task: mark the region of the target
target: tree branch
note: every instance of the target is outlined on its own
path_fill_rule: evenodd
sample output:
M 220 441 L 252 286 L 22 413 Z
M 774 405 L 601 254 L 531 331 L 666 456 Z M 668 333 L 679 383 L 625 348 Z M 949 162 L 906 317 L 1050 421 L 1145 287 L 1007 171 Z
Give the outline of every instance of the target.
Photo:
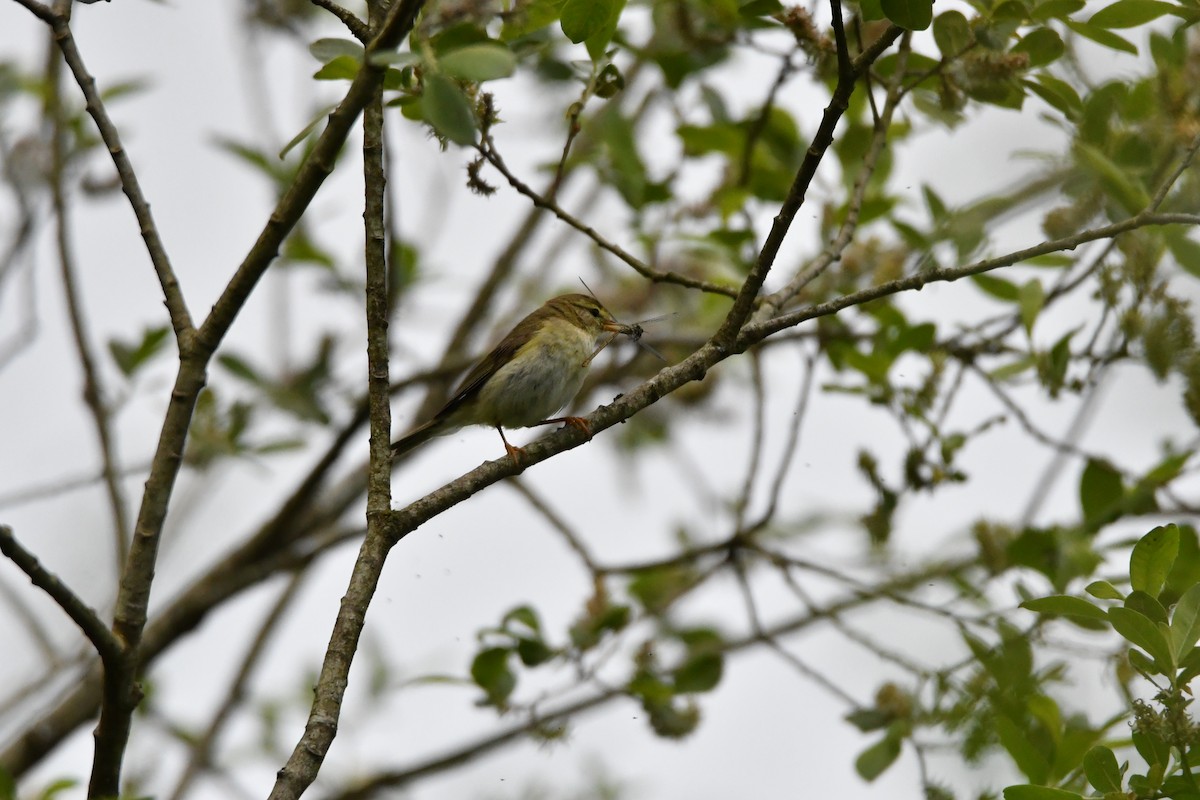
M 0 524 L 0 551 L 28 576 L 33 584 L 48 594 L 82 631 L 95 648 L 102 660 L 107 664 L 119 658 L 122 646 L 94 611 L 55 575 L 45 568 L 32 553 L 24 549 L 16 539 L 11 528 Z

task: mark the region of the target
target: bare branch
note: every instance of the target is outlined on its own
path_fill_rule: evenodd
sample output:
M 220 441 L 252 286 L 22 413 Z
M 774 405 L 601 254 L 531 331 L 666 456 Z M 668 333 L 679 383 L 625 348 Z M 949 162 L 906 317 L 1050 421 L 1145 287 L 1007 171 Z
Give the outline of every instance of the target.
M 86 109 L 93 119 L 118 172 L 122 188 L 138 221 L 140 232 L 157 275 L 176 336 L 182 350 L 188 337 L 193 333 L 194 326 L 175 273 L 160 236 L 148 202 L 143 194 L 131 161 L 121 142 L 118 130 L 108 115 L 93 78 L 88 71 L 76 44 L 67 18 L 55 16 L 52 25 L 56 41 L 86 100 Z
M 0 551 L 28 576 L 33 584 L 45 591 L 76 624 L 93 645 L 103 661 L 108 664 L 118 660 L 122 654 L 121 644 L 93 610 L 54 574 L 41 565 L 37 558 L 18 543 L 10 526 L 0 525 Z
M 369 41 L 370 33 L 367 25 L 351 12 L 331 0 L 309 0 L 315 5 L 328 11 L 338 18 L 347 28 L 354 37 L 364 44 Z
M 61 276 L 72 335 L 83 376 L 83 400 L 90 414 L 100 451 L 103 477 L 112 516 L 116 573 L 120 571 L 128 551 L 129 524 L 125 496 L 120 484 L 121 469 L 116 455 L 110 416 L 85 323 L 82 302 L 77 285 L 75 260 L 71 250 L 70 223 L 66 195 L 66 170 L 65 135 L 60 80 L 61 62 L 57 57 L 50 59 L 47 71 L 48 110 L 53 119 L 51 185 L 52 200 L 56 224 L 56 242 Z
M 671 271 L 662 271 L 654 269 L 618 245 L 609 241 L 593 228 L 566 211 L 553 200 L 536 192 L 511 172 L 496 149 L 493 139 L 489 135 L 484 137 L 478 147 L 479 151 L 503 176 L 514 189 L 531 200 L 536 207 L 549 211 L 564 222 L 590 238 L 600 247 L 609 252 L 631 267 L 639 274 L 651 281 L 672 284 L 730 297 L 736 296 L 736 290 L 726 285 L 696 279 Z

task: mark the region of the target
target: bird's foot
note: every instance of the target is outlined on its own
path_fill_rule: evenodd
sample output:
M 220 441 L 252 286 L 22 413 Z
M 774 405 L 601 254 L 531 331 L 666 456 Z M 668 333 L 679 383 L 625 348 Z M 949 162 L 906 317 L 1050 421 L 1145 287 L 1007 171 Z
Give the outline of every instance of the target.
M 508 444 L 505 440 L 505 448 L 514 465 L 519 468 L 521 465 L 521 458 L 524 454 L 524 448 L 519 447 Z
M 581 417 L 569 416 L 559 419 L 566 425 L 574 428 L 583 434 L 590 441 L 592 438 L 592 433 L 587 420 Z

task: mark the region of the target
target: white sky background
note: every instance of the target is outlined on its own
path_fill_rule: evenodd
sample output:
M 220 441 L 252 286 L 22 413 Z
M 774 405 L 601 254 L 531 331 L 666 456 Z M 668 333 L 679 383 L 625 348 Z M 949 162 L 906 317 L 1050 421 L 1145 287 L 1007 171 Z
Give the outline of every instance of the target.
M 82 54 L 101 88 L 136 76 L 151 79 L 152 90 L 111 106 L 194 315 L 202 317 L 261 229 L 273 199 L 264 181 L 211 144 L 216 135 L 278 148 L 255 138 L 262 112 L 248 86 L 244 24 L 237 4 L 118 1 L 76 8 L 74 26 Z M 871 741 L 840 719 L 848 709 L 765 650 L 731 658 L 718 691 L 699 697 L 704 722 L 682 744 L 654 738 L 636 704 L 621 701 L 574 724 L 569 746 L 516 745 L 413 787 L 405 796 L 430 800 L 519 797 L 534 783 L 556 798 L 589 785 L 596 769 L 628 785 L 630 798 L 819 797 L 917 797 L 920 789 L 910 754 L 871 786 L 854 775 L 853 758 Z M 577 559 L 511 488 L 501 483 L 421 528 L 393 550 L 366 631 L 401 679 L 431 673 L 466 675 L 477 631 L 522 602 L 535 606 L 554 635 L 575 618 L 590 587 Z M 462 151 L 440 154 L 420 129 L 392 114 L 402 229 L 418 239 L 429 278 L 392 331 L 398 345 L 393 375 L 432 359 L 446 331 L 438 327 L 467 296 L 528 205 L 505 186 L 489 201 L 465 193 Z M 0 372 L 0 495 L 92 472 L 98 463 L 92 429 L 79 404 L 80 380 L 66 323 L 48 226 L 42 226 L 34 294 L 8 288 L 0 300 L 0 337 L 8 335 L 23 303 L 34 302 L 40 324 L 33 345 Z M 726 536 L 729 515 L 717 503 L 703 504 L 666 455 L 646 455 L 631 474 L 600 437 L 526 473 L 522 479 L 570 521 L 604 564 L 670 553 L 675 525 L 685 521 L 698 538 Z M 165 601 L 248 531 L 312 460 L 308 454 L 223 466 L 217 479 L 183 473 L 154 585 L 156 602 Z M 367 675 L 354 671 L 344 725 L 326 767 L 329 777 L 409 764 L 496 728 L 494 714 L 473 709 L 475 690 L 444 685 L 399 691 L 372 709 L 355 682 Z M 97 353 L 111 336 L 134 340 L 145 326 L 165 323 L 159 290 L 124 196 L 74 206 L 81 288 Z M 1012 422 L 982 439 L 963 459 L 973 482 L 906 505 L 897 550 L 917 554 L 968 548 L 964 528 L 980 517 L 1011 518 L 1036 485 L 1049 454 L 1031 450 Z M 926 132 L 920 151 L 897 165 L 900 187 L 932 183 L 951 204 L 974 198 L 1037 166 L 1003 154 L 1053 146 L 1040 102 L 1031 99 L 1022 113 L 988 111 L 960 130 Z M 859 401 L 816 396 L 786 498 L 791 514 L 816 506 L 857 511 L 868 495 L 853 466 L 860 443 L 876 448 L 899 441 L 891 423 Z M 113 591 L 109 514 L 99 487 L 0 511 L 22 541 L 90 602 L 106 609 Z M 215 614 L 155 665 L 157 702 L 199 727 L 227 685 L 230 667 L 281 585 L 275 580 Z M 273 272 L 235 324 L 227 345 L 263 366 L 269 353 L 306 359 L 324 327 L 362 313 L 349 302 L 307 292 L 314 272 L 301 270 L 286 284 Z M 264 699 L 295 699 L 318 666 L 356 548 L 347 545 L 328 557 L 310 579 L 303 601 L 277 636 L 253 689 Z M 1175 389 L 1160 390 L 1139 371 L 1119 367 L 1085 442 L 1092 450 L 1121 452 L 1125 464 L 1152 465 L 1162 435 L 1190 429 Z M 676 428 L 672 446 L 715 486 L 739 484 L 746 459 L 749 417 L 727 391 L 717 403 L 725 423 L 699 415 Z M 355 264 L 361 252 L 361 178 L 355 140 L 307 213 L 322 242 Z M 401 505 L 500 452 L 495 433 L 480 428 L 436 441 L 394 475 L 394 504 Z M 558 154 L 560 120 L 551 138 L 525 83 L 493 83 L 506 123 L 496 132 L 502 152 L 520 175 Z M 827 630 L 785 642 L 793 652 L 866 704 L 891 668 Z M 116 430 L 124 463 L 139 464 L 151 455 L 174 369 L 167 358 L 136 382 Z M 291 45 L 267 48 L 270 113 L 282 142 L 307 122 L 312 59 Z M 861 621 L 873 634 L 945 664 L 961 645 L 949 629 L 881 611 Z M 14 3 L 0 1 L 0 56 L 37 70 L 45 48 L 44 27 Z M 161 734 L 143 720 L 131 744 L 128 773 L 148 772 L 147 790 L 161 794 L 173 787 L 176 751 L 162 749 Z M 908 308 L 973 317 L 1000 308 L 967 284 L 930 286 Z M 83 728 L 28 778 L 27 790 L 67 775 L 85 782 L 91 754 L 90 729 Z M 0 662 L 0 681 L 9 686 L 30 679 L 37 660 L 23 630 L 0 612 L 0 642 L 14 643 Z M 786 356 L 769 369 L 774 432 L 784 431 L 801 376 Z M 18 590 L 60 643 L 78 640 L 70 624 L 6 562 L 0 578 Z M 741 602 L 731 586 L 696 605 L 693 617 L 741 630 Z M 859 560 L 863 537 L 848 525 L 843 545 L 824 535 L 806 555 L 844 567 Z M 806 101 L 801 79 L 784 100 L 811 136 L 824 101 Z M 359 349 L 343 353 L 337 368 L 348 396 L 360 393 L 365 372 Z M 1041 520 L 1074 510 L 1076 477 L 1060 480 Z M 244 718 L 224 737 L 223 757 L 234 761 L 257 732 Z M 794 600 L 766 581 L 759 598 L 767 618 L 794 610 Z M 264 797 L 279 764 L 263 762 L 243 786 L 249 796 Z M 1037 410 L 1041 427 L 1059 431 L 1073 415 L 1071 402 Z M 933 773 L 968 791 L 996 781 L 995 775 L 956 775 L 937 766 Z M 810 249 L 811 228 L 798 223 L 779 262 Z M 281 333 L 274 313 L 283 295 L 296 302 L 291 330 Z M 1013 248 L 1039 240 L 1036 226 L 1011 225 Z M 289 752 L 304 722 L 300 712 L 280 732 Z M 411 397 L 394 405 L 395 428 L 411 424 Z M 589 267 L 561 264 L 555 290 Z M 1116 72 L 1140 70 L 1135 58 L 1108 55 Z M 833 172 L 824 167 L 809 201 L 813 210 Z M 0 120 L 9 137 L 25 132 L 28 119 Z M 124 483 L 135 510 L 143 475 Z M 16 714 L 0 719 L 0 739 L 21 723 Z M 340 96 L 344 83 L 318 87 L 330 103 Z M 230 788 L 208 784 L 203 797 L 231 797 Z M 104 373 L 113 392 L 124 391 L 114 367 Z M 1061 336 L 1052 323 L 1038 336 Z M 218 367 L 209 376 L 228 387 Z

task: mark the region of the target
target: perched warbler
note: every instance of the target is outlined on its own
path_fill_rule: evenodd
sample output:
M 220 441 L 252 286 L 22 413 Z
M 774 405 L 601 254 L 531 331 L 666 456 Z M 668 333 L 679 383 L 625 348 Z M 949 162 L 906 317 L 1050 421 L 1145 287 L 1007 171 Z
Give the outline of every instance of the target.
M 508 444 L 502 428 L 521 428 L 562 422 L 592 437 L 585 419 L 573 416 L 546 418 L 566 406 L 577 394 L 593 357 L 619 333 L 627 333 L 630 328 L 617 322 L 598 300 L 583 294 L 567 294 L 553 298 L 519 322 L 465 377 L 449 401 L 430 419 L 392 444 L 393 458 L 405 453 L 434 437 L 450 434 L 467 425 L 490 425 L 499 432 L 510 457 L 519 466 L 522 449 Z M 605 332 L 613 335 L 602 343 Z

